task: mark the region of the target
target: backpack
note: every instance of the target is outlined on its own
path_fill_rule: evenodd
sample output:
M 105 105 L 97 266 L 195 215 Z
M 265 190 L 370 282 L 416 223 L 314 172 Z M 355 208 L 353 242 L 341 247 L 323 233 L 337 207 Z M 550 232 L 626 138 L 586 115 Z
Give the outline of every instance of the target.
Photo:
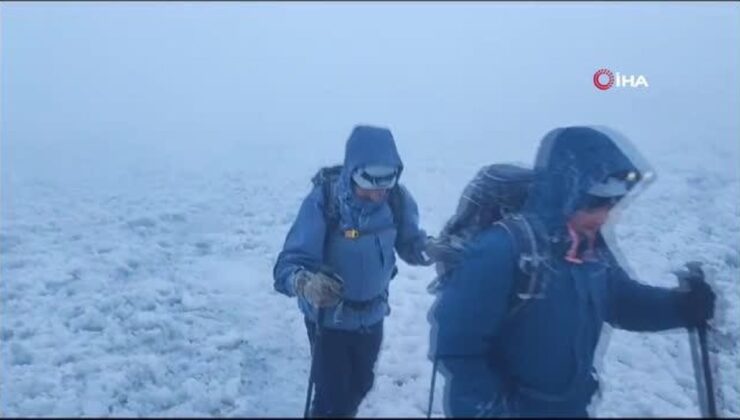
M 545 282 L 542 277 L 542 268 L 546 266 L 549 250 L 541 228 L 536 218 L 529 216 L 525 217 L 520 212 L 528 196 L 534 177 L 534 171 L 523 167 L 509 164 L 493 164 L 482 167 L 473 179 L 466 186 L 459 201 L 456 212 L 448 221 L 440 233 L 439 240 L 453 245 L 458 249 L 462 248 L 479 233 L 492 225 L 498 225 L 504 228 L 514 243 L 514 253 L 517 257 L 517 268 L 509 301 L 509 317 L 521 309 L 529 300 L 543 298 Z M 438 277 L 428 288 L 433 292 L 443 281 L 444 274 L 455 269 L 458 260 L 442 261 L 437 264 Z

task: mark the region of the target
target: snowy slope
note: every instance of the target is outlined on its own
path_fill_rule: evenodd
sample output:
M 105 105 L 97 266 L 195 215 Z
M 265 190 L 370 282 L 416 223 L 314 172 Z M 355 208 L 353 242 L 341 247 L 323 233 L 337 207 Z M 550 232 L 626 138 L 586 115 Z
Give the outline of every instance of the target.
M 309 186 L 309 178 L 318 166 L 339 160 L 344 139 L 337 138 L 311 149 L 266 147 L 244 150 L 249 166 L 186 173 L 158 169 L 109 181 L 68 182 L 4 175 L 2 188 L 0 323 L 0 412 L 10 416 L 50 415 L 59 416 L 297 416 L 302 414 L 309 362 L 307 338 L 295 302 L 273 291 L 271 269 L 284 237 Z M 718 332 L 715 342 L 721 391 L 720 408 L 725 415 L 740 416 L 739 355 L 740 289 L 737 285 L 740 261 L 737 240 L 740 230 L 740 178 L 734 166 L 740 155 L 735 145 L 669 147 L 661 141 L 644 144 L 644 155 L 659 173 L 658 179 L 625 210 L 616 226 L 617 242 L 637 276 L 651 285 L 674 286 L 677 280 L 669 273 L 691 258 L 704 261 L 719 292 Z M 616 331 L 609 333 L 603 364 L 604 393 L 594 412 L 600 416 L 694 416 L 698 414 L 687 335 L 683 330 L 648 335 Z M 432 365 L 426 360 L 429 326 L 425 318 L 433 297 L 424 291 L 433 270 L 400 265 L 400 275 L 392 282 L 390 315 L 378 365 L 376 385 L 359 411 L 361 416 L 419 416 L 425 413 Z M 405 181 L 420 203 L 422 224 L 435 235 L 454 207 L 461 188 L 481 165 L 495 160 L 530 162 L 538 138 L 514 145 L 502 142 L 464 145 L 451 157 L 448 144 L 421 142 L 418 138 L 396 134 L 407 166 Z M 442 379 L 438 377 L 434 415 L 441 415 Z M 291 161 L 290 170 L 274 170 L 280 161 Z

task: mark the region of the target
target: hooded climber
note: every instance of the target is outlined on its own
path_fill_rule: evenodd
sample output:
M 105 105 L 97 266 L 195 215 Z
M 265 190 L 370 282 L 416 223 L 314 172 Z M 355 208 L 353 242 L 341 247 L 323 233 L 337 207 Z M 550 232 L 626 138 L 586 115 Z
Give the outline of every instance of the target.
M 599 384 L 593 364 L 595 351 L 604 322 L 630 331 L 655 331 L 697 325 L 713 317 L 715 296 L 709 285 L 701 281 L 688 291 L 648 286 L 633 280 L 619 264 L 604 240 L 601 230 L 615 205 L 623 199 L 646 177 L 605 132 L 586 127 L 569 127 L 552 130 L 542 141 L 535 163 L 533 184 L 521 211 L 505 223 L 496 223 L 479 233 L 465 249 L 456 268 L 446 273 L 437 290 L 437 300 L 429 314 L 432 325 L 430 350 L 446 380 L 444 408 L 447 416 L 587 416 L 587 407 Z
M 380 349 L 384 317 L 389 314 L 388 295 L 389 282 L 396 273 L 396 251 L 405 262 L 414 265 L 431 265 L 424 252 L 428 236 L 419 227 L 418 207 L 410 194 L 398 181 L 404 168 L 389 129 L 367 126 L 356 126 L 346 144 L 344 164 L 340 167 L 324 168 L 314 178 L 314 188 L 304 200 L 274 267 L 274 287 L 279 293 L 298 297 L 298 304 L 303 313 L 311 344 L 318 343 L 313 355 L 314 370 L 313 379 L 316 389 L 312 413 L 317 416 L 354 416 L 361 401 L 373 385 L 374 377 L 373 369 Z M 320 341 L 316 340 L 317 333 L 321 334 Z

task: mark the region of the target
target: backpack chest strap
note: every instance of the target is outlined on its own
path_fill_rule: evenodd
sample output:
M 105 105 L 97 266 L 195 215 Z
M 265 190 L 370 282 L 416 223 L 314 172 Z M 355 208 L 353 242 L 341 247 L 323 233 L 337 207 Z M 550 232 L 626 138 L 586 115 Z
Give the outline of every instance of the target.
M 344 237 L 350 239 L 355 239 L 362 235 L 375 234 L 396 229 L 395 224 L 389 224 L 377 227 L 370 229 L 356 230 L 358 229 L 350 229 L 344 230 Z

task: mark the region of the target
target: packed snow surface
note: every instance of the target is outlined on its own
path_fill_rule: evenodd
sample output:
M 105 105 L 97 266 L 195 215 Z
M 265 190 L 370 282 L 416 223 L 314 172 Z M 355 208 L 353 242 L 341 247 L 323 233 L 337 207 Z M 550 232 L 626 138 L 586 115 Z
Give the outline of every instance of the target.
M 243 171 L 198 173 L 147 172 L 106 186 L 27 181 L 4 185 L 2 229 L 1 408 L 5 415 L 289 416 L 302 414 L 309 364 L 309 349 L 304 326 L 294 301 L 272 290 L 272 265 L 303 196 L 308 192 L 313 168 L 341 157 L 341 140 L 325 159 L 297 159 L 291 171 L 273 171 L 275 161 L 295 157 L 279 147 L 245 151 L 245 156 L 260 154 Z M 740 179 L 729 167 L 739 156 L 694 148 L 694 153 L 674 152 L 653 158 L 659 177 L 619 215 L 615 228 L 619 248 L 638 278 L 649 284 L 672 287 L 677 283 L 671 272 L 693 258 L 704 262 L 719 295 L 717 329 L 713 338 L 723 413 L 739 416 L 740 388 L 732 378 L 740 377 L 738 255 Z M 607 338 L 602 370 L 603 398 L 595 408 L 598 416 L 689 416 L 699 414 L 688 339 L 685 329 L 647 335 L 613 330 Z M 429 325 L 425 318 L 433 298 L 424 289 L 434 274 L 430 268 L 416 268 L 400 263 L 400 274 L 392 282 L 390 300 L 392 307 L 377 368 L 377 381 L 358 413 L 364 416 L 419 416 L 425 412 L 432 368 L 427 359 Z M 474 153 L 450 155 L 442 151 L 407 158 L 406 182 L 420 204 L 422 225 L 435 234 L 452 211 L 463 185 L 486 160 Z M 437 383 L 435 414 L 440 415 L 442 378 Z M 497 155 L 495 141 L 480 155 Z M 399 138 L 400 149 L 410 149 L 411 139 Z M 524 160 L 524 153 L 510 155 L 511 160 Z

